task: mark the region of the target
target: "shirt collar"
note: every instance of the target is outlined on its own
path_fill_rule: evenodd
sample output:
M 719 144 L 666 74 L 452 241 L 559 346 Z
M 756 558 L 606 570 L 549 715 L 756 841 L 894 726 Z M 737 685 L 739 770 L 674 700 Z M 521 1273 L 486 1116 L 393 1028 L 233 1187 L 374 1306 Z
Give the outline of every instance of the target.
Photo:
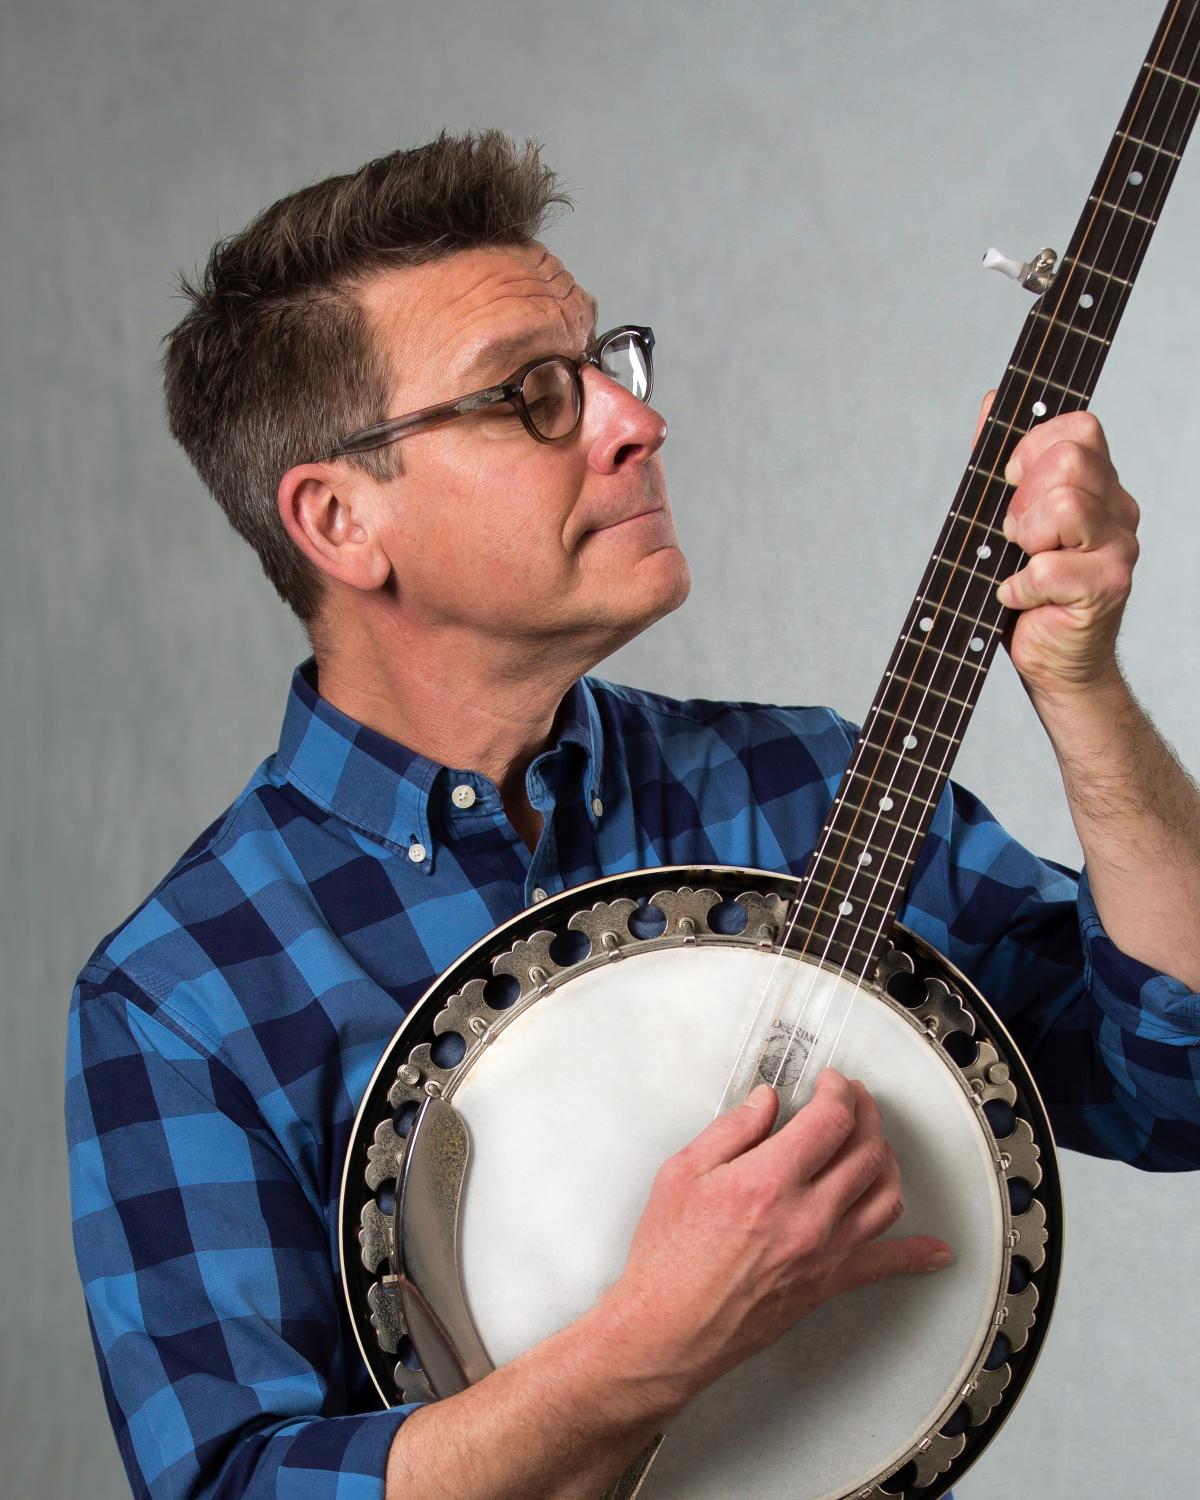
M 433 843 L 430 827 L 430 800 L 437 787 L 455 779 L 455 773 L 349 717 L 319 694 L 316 658 L 308 657 L 293 672 L 276 758 L 287 777 L 310 799 L 369 836 L 395 848 L 426 869 L 431 868 Z M 583 749 L 585 794 L 589 812 L 599 803 L 603 757 L 602 727 L 593 690 L 586 678 L 575 681 L 562 706 L 555 750 L 570 742 Z M 536 758 L 530 773 L 554 751 L 548 750 Z

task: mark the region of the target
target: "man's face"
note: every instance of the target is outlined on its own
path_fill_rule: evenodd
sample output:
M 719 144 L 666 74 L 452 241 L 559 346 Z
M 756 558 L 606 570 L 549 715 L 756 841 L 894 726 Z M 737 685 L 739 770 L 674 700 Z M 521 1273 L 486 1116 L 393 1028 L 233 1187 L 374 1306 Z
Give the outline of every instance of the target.
M 378 488 L 372 508 L 375 528 L 393 566 L 393 582 L 403 614 L 417 627 L 462 629 L 517 640 L 577 639 L 602 655 L 684 601 L 690 582 L 670 512 L 658 450 L 667 435 L 662 416 L 590 365 L 583 370 L 584 402 L 581 424 L 571 437 L 549 445 L 533 441 L 510 406 L 496 407 L 402 440 L 400 478 Z M 543 354 L 578 355 L 595 331 L 596 304 L 546 248 L 536 245 L 462 252 L 432 265 L 381 274 L 360 295 L 396 376 L 387 414 L 398 415 L 499 383 L 527 361 Z

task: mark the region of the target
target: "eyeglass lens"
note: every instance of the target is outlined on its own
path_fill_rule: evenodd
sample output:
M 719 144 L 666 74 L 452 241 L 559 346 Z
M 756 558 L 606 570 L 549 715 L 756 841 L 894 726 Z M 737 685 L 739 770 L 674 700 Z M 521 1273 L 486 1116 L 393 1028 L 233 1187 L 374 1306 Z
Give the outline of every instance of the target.
M 567 365 L 553 360 L 538 365 L 528 372 L 522 384 L 522 393 L 529 418 L 539 433 L 548 440 L 567 436 L 574 428 L 580 417 L 578 389 L 573 372 Z
M 648 350 L 640 337 L 630 332 L 618 336 L 606 343 L 600 353 L 600 364 L 604 372 L 644 402 L 649 399 L 651 380 Z
M 578 383 L 568 365 L 559 361 L 546 361 L 529 371 L 522 384 L 522 393 L 529 418 L 540 435 L 551 440 L 567 436 L 576 426 L 580 416 Z M 620 334 L 605 344 L 599 355 L 600 366 L 605 374 L 643 401 L 649 400 L 652 379 L 648 348 L 638 334 Z

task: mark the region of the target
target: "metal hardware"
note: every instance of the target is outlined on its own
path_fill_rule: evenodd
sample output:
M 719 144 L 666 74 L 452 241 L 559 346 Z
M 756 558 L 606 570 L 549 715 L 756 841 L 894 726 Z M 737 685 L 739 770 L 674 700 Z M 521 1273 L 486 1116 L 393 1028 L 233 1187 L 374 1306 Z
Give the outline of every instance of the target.
M 1043 248 L 1029 262 L 1021 262 L 1006 256 L 994 247 L 990 247 L 983 256 L 983 268 L 995 270 L 1017 281 L 1028 290 L 1040 295 L 1050 288 L 1058 258 L 1057 252 L 1049 247 Z

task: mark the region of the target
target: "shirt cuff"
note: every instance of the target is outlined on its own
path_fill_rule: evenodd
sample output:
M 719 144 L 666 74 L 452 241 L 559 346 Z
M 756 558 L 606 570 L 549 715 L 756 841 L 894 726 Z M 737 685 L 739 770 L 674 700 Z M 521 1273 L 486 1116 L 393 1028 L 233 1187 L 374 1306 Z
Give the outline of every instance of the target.
M 1200 1038 L 1200 996 L 1180 981 L 1150 967 L 1122 951 L 1107 934 L 1097 910 L 1086 870 L 1081 873 L 1078 891 L 1078 904 L 1087 986 L 1101 1008 L 1122 1029 L 1145 1039 L 1176 1045 L 1195 1045 Z
M 295 1431 L 277 1470 L 274 1494 L 277 1500 L 383 1500 L 389 1450 L 397 1430 L 405 1419 L 423 1403 L 414 1403 L 372 1412 L 309 1421 Z

